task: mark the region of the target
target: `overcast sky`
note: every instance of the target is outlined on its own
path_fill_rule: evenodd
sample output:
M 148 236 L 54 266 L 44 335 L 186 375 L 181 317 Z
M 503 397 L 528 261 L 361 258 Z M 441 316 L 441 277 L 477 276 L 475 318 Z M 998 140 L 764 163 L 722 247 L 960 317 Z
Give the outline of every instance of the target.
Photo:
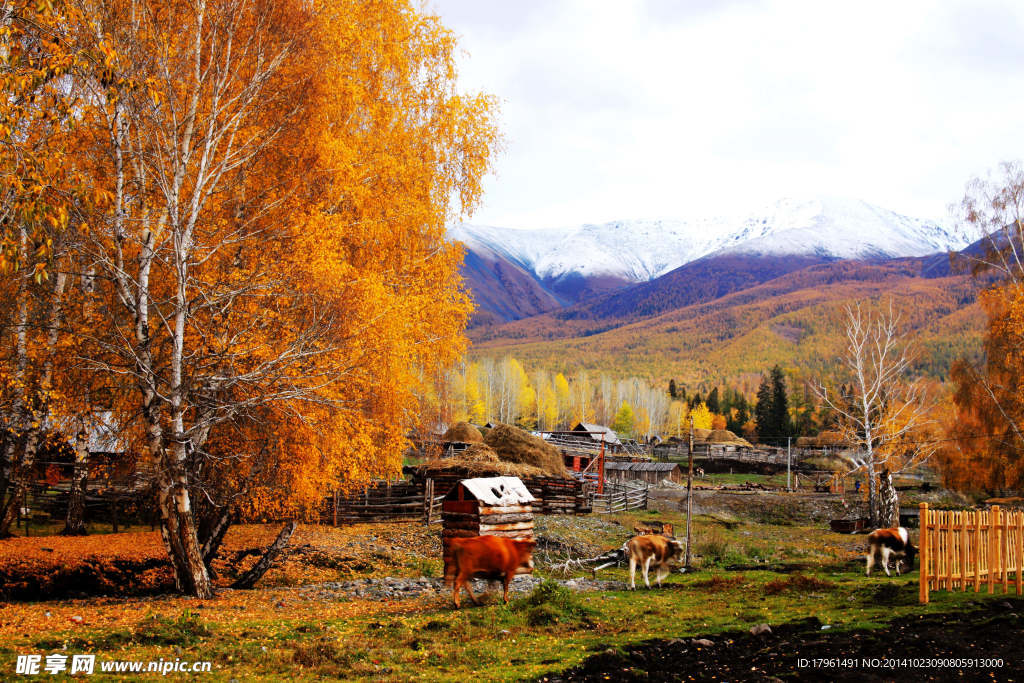
M 858 198 L 909 215 L 948 221 L 946 206 L 959 198 L 969 177 L 985 173 L 1003 160 L 1024 158 L 1024 2 L 759 2 L 736 0 L 426 0 L 460 38 L 460 80 L 464 90 L 494 93 L 502 102 L 501 122 L 507 145 L 486 185 L 485 202 L 470 222 L 511 227 L 561 226 L 628 218 L 664 218 L 745 213 L 780 198 L 825 195 Z

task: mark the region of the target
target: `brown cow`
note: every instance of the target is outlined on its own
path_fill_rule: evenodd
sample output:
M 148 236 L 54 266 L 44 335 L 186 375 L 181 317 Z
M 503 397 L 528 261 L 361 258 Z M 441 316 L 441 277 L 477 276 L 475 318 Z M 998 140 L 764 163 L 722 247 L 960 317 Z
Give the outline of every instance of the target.
M 635 590 L 635 575 L 637 564 L 642 565 L 643 578 L 646 585 L 650 589 L 649 574 L 649 569 L 652 563 L 657 567 L 656 580 L 660 588 L 662 579 L 669 574 L 668 562 L 674 558 L 681 557 L 683 553 L 683 546 L 681 542 L 675 539 L 659 535 L 641 535 L 630 539 L 625 546 L 625 554 L 629 557 L 631 589 Z
M 882 565 L 887 575 L 891 576 L 888 565 L 891 555 L 899 560 L 896 565 L 897 576 L 900 572 L 901 563 L 906 562 L 909 571 L 913 571 L 913 565 L 916 549 L 910 540 L 907 529 L 903 527 L 878 529 L 868 534 L 868 548 L 866 573 L 869 577 L 875 561 L 875 556 L 880 553 L 882 557 Z
M 536 543 L 533 539 L 523 540 L 486 535 L 466 538 L 454 538 L 450 539 L 453 591 L 453 597 L 456 608 L 460 608 L 460 589 L 464 587 L 474 603 L 480 605 L 468 582 L 474 575 L 481 575 L 489 579 L 502 579 L 504 583 L 504 602 L 508 603 L 509 586 L 517 571 L 521 566 L 533 570 L 532 551 Z

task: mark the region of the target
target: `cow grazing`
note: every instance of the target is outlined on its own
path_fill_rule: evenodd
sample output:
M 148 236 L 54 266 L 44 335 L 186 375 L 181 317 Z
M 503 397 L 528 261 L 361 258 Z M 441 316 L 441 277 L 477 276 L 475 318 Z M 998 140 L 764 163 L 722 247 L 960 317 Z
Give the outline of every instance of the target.
M 656 521 L 652 521 L 647 525 L 636 523 L 633 528 L 636 535 L 645 535 L 658 534 L 671 537 L 673 536 L 673 527 L 671 523 Z
M 907 529 L 903 527 L 878 529 L 868 535 L 867 567 L 866 573 L 869 577 L 874 564 L 876 555 L 880 553 L 882 557 L 882 564 L 887 576 L 891 576 L 888 565 L 890 558 L 895 557 L 898 561 L 896 567 L 897 575 L 900 575 L 900 566 L 903 561 L 907 563 L 908 571 L 912 570 L 916 549 L 910 540 Z
M 535 540 L 522 540 L 486 535 L 466 538 L 454 538 L 450 539 L 451 561 L 451 573 L 453 585 L 453 597 L 456 608 L 460 608 L 460 593 L 463 586 L 475 604 L 480 604 L 470 587 L 468 581 L 475 576 L 482 576 L 491 580 L 502 579 L 504 583 L 504 602 L 508 603 L 509 586 L 519 568 L 533 569 L 532 552 L 535 545 Z
M 631 589 L 635 589 L 635 576 L 637 564 L 642 566 L 643 578 L 647 588 L 651 587 L 649 580 L 649 570 L 652 564 L 656 567 L 656 580 L 660 588 L 662 579 L 670 572 L 668 563 L 671 559 L 681 557 L 683 553 L 683 547 L 681 542 L 675 539 L 659 535 L 641 535 L 630 539 L 625 546 L 625 553 L 629 559 Z

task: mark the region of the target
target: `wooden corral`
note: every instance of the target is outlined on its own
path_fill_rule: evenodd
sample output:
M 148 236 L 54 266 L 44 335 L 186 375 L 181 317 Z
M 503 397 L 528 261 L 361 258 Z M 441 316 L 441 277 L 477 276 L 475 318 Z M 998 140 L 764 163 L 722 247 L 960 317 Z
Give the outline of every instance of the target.
M 489 477 L 461 480 L 447 492 L 442 501 L 442 537 L 443 555 L 446 577 L 450 575 L 450 538 L 469 537 L 488 535 L 519 539 L 533 539 L 533 505 L 535 498 L 520 479 L 513 477 Z M 521 569 L 519 573 L 529 573 L 527 569 Z
M 686 475 L 679 463 L 663 462 L 631 462 L 609 461 L 605 463 L 606 478 L 611 481 L 641 481 L 654 486 L 666 478 L 677 484 L 684 484 L 686 480 Z

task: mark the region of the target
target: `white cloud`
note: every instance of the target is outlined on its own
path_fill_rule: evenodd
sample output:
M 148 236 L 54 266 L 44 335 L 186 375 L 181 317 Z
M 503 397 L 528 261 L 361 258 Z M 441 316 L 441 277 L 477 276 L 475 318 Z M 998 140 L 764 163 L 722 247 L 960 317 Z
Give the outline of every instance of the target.
M 958 198 L 968 177 L 984 172 L 1000 160 L 1024 156 L 1024 129 L 1017 120 L 1024 100 L 1024 13 L 1016 4 L 967 2 L 933 3 L 712 2 L 552 0 L 430 0 L 429 4 L 455 32 L 468 55 L 459 60 L 463 88 L 491 92 L 503 100 L 502 124 L 509 142 L 474 221 L 525 228 L 633 218 L 741 212 L 783 196 L 821 194 L 856 197 L 905 213 L 942 219 L 946 205 Z

